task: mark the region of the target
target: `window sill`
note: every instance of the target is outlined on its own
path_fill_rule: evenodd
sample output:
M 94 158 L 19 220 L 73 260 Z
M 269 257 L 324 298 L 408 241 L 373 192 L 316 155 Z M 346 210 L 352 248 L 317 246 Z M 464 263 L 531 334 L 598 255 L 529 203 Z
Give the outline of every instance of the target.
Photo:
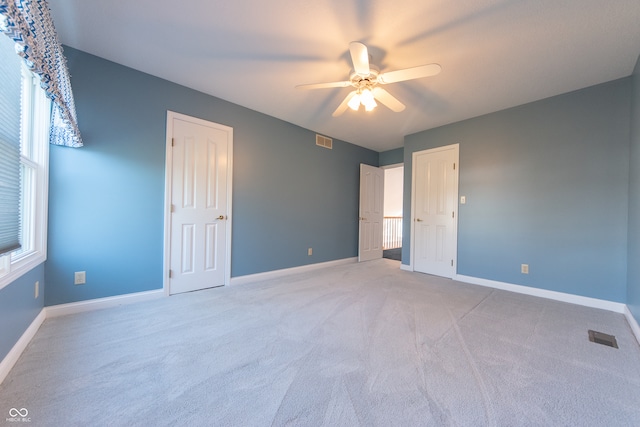
M 4 288 L 41 264 L 46 260 L 46 254 L 39 252 L 32 252 L 31 254 L 22 257 L 18 260 L 11 263 L 10 270 L 0 278 L 0 290 Z

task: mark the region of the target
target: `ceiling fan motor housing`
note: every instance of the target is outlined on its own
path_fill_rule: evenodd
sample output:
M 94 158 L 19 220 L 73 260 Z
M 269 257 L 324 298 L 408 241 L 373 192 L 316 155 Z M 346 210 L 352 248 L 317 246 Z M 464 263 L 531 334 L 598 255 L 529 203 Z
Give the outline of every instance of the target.
M 350 82 L 352 86 L 356 88 L 357 92 L 360 93 L 365 89 L 371 89 L 379 83 L 377 79 L 379 72 L 377 69 L 370 65 L 370 72 L 368 76 L 364 77 L 356 73 L 355 71 L 351 73 L 350 78 Z

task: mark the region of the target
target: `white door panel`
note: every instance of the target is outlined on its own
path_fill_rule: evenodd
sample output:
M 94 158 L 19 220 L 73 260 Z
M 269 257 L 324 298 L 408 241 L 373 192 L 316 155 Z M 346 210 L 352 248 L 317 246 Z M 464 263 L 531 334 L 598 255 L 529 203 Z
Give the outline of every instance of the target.
M 230 144 L 232 137 L 231 128 L 181 116 L 172 118 L 171 179 L 171 199 L 169 266 L 170 270 L 169 289 L 171 294 L 190 291 L 224 285 L 229 275 L 227 270 L 228 242 L 227 235 L 230 231 L 227 223 L 229 211 L 228 201 Z
M 383 201 L 384 193 L 384 169 L 362 164 L 360 166 L 360 178 L 359 241 L 359 261 L 365 261 L 382 258 L 383 253 L 382 244 L 382 239 L 384 207 Z
M 414 153 L 413 158 L 414 177 L 413 181 L 413 248 L 412 253 L 413 269 L 417 271 L 450 278 L 454 276 L 456 269 L 455 265 L 457 248 L 457 213 L 458 171 L 456 166 L 458 161 L 458 145 Z

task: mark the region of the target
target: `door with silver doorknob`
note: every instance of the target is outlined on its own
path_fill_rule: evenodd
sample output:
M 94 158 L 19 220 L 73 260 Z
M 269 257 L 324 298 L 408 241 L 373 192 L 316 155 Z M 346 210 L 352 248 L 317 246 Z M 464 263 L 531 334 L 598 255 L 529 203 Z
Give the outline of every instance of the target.
M 382 258 L 383 253 L 382 242 L 384 206 L 383 202 L 384 192 L 384 171 L 380 168 L 367 165 L 361 163 L 360 176 L 360 202 L 359 225 L 359 251 L 358 255 L 359 261 L 365 261 Z
M 457 232 L 456 220 L 458 181 L 458 149 L 457 145 L 413 153 L 412 160 L 414 171 L 413 185 L 414 191 L 411 256 L 413 269 L 420 272 L 451 278 L 456 274 Z
M 226 218 L 230 208 L 228 193 L 230 178 L 228 160 L 231 154 L 232 129 L 224 126 L 177 114 L 172 112 L 171 125 L 173 143 L 171 147 L 172 162 L 171 177 L 171 229 L 169 274 L 169 289 L 172 294 L 225 285 L 228 281 L 228 243 L 227 238 L 230 232 L 230 225 Z

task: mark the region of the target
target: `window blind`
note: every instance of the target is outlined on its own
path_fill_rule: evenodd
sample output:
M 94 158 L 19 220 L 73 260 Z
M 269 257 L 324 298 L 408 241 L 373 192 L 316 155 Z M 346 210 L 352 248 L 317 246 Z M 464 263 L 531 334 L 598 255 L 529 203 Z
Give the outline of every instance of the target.
M 0 34 L 0 183 L 0 255 L 20 248 L 20 163 L 21 93 L 21 58 L 16 54 L 13 41 L 3 34 Z

